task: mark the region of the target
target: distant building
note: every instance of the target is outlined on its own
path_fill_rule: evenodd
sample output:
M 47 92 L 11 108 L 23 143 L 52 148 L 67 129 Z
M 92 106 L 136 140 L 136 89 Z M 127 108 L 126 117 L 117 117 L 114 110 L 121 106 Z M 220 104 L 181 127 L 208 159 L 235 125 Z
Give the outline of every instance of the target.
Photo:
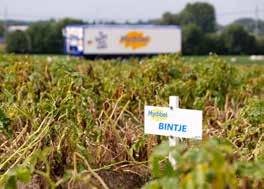
M 27 25 L 10 25 L 12 26 L 8 26 L 8 32 L 19 31 L 26 31 L 27 30 L 29 26 Z

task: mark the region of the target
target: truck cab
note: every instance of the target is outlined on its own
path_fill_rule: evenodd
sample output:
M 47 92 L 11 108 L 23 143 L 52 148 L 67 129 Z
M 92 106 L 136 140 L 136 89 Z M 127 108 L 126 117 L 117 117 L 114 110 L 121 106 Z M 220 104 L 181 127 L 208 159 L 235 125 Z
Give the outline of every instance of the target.
M 68 26 L 64 28 L 63 33 L 65 43 L 64 46 L 64 52 L 65 54 L 69 54 L 75 56 L 83 56 L 84 52 L 84 28 L 81 26 Z

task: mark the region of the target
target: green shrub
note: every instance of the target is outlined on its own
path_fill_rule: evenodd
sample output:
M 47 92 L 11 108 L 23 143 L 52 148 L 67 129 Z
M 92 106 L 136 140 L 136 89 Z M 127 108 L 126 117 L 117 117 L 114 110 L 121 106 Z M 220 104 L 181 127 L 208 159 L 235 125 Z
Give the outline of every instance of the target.
M 26 32 L 20 31 L 16 31 L 8 33 L 6 40 L 7 45 L 6 48 L 7 52 L 12 53 L 29 53 L 31 49 L 31 44 L 30 39 Z

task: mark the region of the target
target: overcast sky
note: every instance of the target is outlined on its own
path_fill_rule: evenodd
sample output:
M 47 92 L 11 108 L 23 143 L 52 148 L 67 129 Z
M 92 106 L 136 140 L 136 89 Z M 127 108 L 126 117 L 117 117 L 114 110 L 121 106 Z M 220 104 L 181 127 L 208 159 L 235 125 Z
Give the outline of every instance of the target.
M 72 1 L 66 0 L 0 0 L 0 18 L 4 18 L 5 12 L 7 12 L 7 16 L 9 19 L 32 20 L 41 20 L 53 18 L 72 17 L 83 19 L 87 21 L 98 20 L 113 20 L 121 22 L 128 20 L 131 21 L 135 21 L 139 19 L 146 20 L 159 17 L 166 11 L 176 13 L 182 10 L 187 3 L 198 2 L 195 0 L 70 0 Z M 208 2 L 214 5 L 216 9 L 218 23 L 223 24 L 227 24 L 241 17 L 249 17 L 256 18 L 256 7 L 258 6 L 259 10 L 258 13 L 260 18 L 264 20 L 264 0 L 203 0 L 203 2 Z

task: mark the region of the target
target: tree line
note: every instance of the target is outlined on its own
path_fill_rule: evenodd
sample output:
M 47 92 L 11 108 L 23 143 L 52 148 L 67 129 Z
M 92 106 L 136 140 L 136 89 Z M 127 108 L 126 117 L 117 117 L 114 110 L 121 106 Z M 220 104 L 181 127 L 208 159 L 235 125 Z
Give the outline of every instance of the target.
M 140 21 L 136 24 L 149 24 L 172 25 L 180 25 L 182 29 L 183 43 L 183 49 L 182 53 L 186 55 L 205 55 L 210 53 L 223 54 L 264 54 L 264 37 L 261 35 L 255 35 L 250 31 L 251 27 L 245 27 L 241 24 L 237 23 L 229 25 L 225 27 L 221 27 L 217 24 L 215 10 L 211 4 L 198 2 L 198 3 L 187 4 L 187 5 L 180 13 L 176 14 L 168 12 L 163 14 L 161 18 L 152 20 L 145 22 Z M 67 25 L 72 24 L 96 24 L 94 23 L 86 23 L 81 20 L 68 18 L 58 21 L 52 20 L 44 22 L 37 22 L 30 25 L 27 31 L 16 31 L 8 33 L 6 38 L 7 46 L 7 52 L 21 53 L 48 54 L 59 54 L 63 53 L 64 41 L 62 33 L 62 29 Z M 102 23 L 105 24 L 118 24 L 114 22 Z M 0 36 L 1 34 L 1 26 L 0 28 Z
M 256 36 L 251 32 L 242 24 L 236 23 L 236 22 L 225 27 L 219 26 L 216 21 L 216 15 L 215 10 L 213 6 L 207 3 L 195 3 L 193 4 L 188 4 L 181 12 L 177 14 L 173 14 L 169 12 L 163 14 L 161 19 L 152 20 L 151 23 L 170 25 L 179 25 L 182 27 L 183 39 L 183 54 L 190 55 L 202 55 L 207 54 L 211 52 L 219 54 L 264 54 L 264 38 L 260 35 Z
M 82 20 L 67 18 L 62 20 L 58 21 L 53 20 L 40 22 L 36 22 L 30 25 L 26 31 L 17 31 L 9 32 L 6 37 L 6 51 L 10 53 L 21 53 L 44 54 L 63 54 L 64 40 L 62 31 L 65 26 L 71 24 L 85 24 Z

